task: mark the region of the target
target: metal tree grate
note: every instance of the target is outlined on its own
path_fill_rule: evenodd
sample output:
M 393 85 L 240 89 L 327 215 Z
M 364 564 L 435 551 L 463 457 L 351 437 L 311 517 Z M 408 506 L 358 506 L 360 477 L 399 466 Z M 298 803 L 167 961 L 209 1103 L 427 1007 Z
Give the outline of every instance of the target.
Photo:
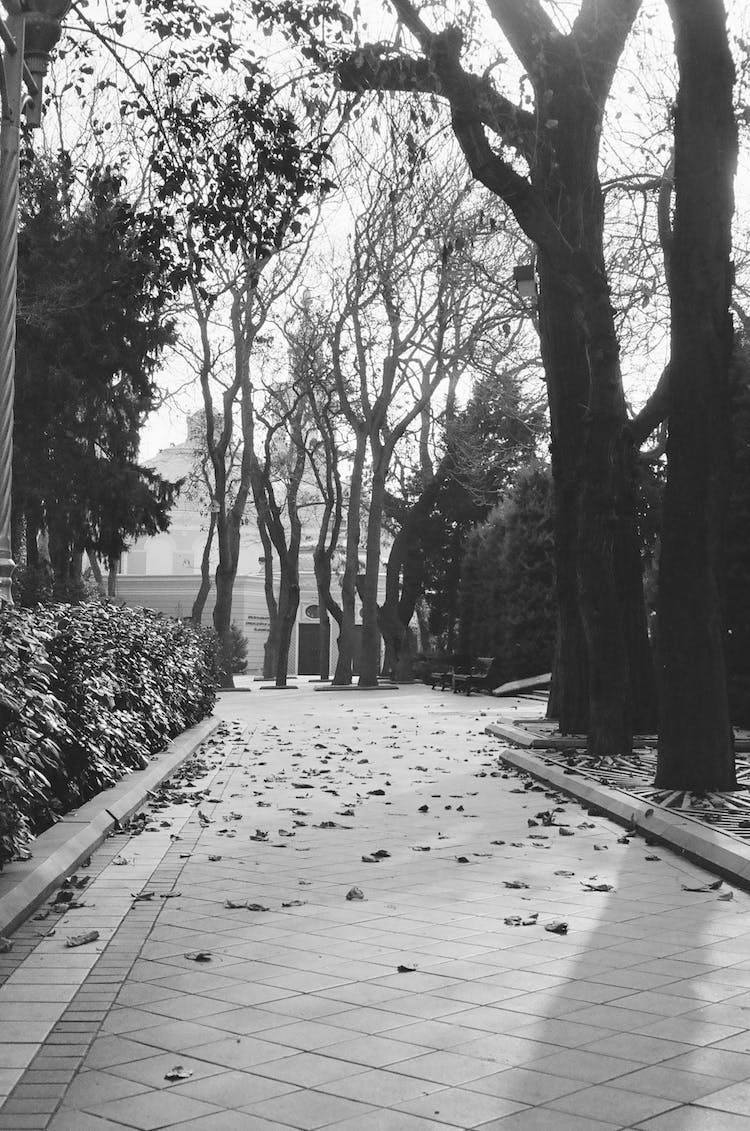
M 736 755 L 736 772 L 738 787 L 736 791 L 699 793 L 658 789 L 653 784 L 656 768 L 656 752 L 651 749 L 635 750 L 632 755 L 615 758 L 597 758 L 582 752 L 556 751 L 552 749 L 534 751 L 536 755 L 567 770 L 607 786 L 627 792 L 652 805 L 679 811 L 681 815 L 750 843 L 750 760 L 744 755 Z

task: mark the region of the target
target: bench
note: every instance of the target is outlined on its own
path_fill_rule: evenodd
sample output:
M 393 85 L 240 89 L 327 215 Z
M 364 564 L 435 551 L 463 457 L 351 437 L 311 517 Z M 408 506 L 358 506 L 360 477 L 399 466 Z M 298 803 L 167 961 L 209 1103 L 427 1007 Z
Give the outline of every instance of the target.
M 438 665 L 430 674 L 430 683 L 433 690 L 439 682 L 441 691 L 445 690 L 448 686 L 455 690 L 454 680 L 459 676 L 470 673 L 472 666 L 471 658 L 464 654 L 454 654 Z
M 484 691 L 491 692 L 501 683 L 502 675 L 500 668 L 500 661 L 495 657 L 478 657 L 467 673 L 455 673 L 453 679 L 453 690 L 455 694 L 464 690 L 468 697 L 472 691 Z

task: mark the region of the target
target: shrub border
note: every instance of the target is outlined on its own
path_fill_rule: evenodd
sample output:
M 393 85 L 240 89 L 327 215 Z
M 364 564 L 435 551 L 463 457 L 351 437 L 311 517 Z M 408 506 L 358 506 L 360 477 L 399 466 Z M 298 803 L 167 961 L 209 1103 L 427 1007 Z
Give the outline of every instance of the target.
M 59 884 L 63 878 L 75 870 L 107 837 L 119 822 L 123 822 L 144 804 L 149 792 L 168 778 L 221 724 L 220 718 L 208 717 L 183 732 L 171 741 L 164 750 L 153 756 L 145 768 L 127 774 L 112 787 L 104 790 L 59 821 L 32 841 L 33 856 L 28 860 L 8 862 L 0 876 L 0 934 L 9 935 L 36 909 Z

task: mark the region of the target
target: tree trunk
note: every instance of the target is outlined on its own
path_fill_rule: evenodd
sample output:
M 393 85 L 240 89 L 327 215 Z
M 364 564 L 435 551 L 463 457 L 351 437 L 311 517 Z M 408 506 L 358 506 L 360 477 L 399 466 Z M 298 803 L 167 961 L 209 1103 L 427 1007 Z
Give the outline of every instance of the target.
M 106 589 L 101 569 L 95 553 L 88 551 L 87 555 L 92 574 L 101 595 L 105 595 Z
M 587 365 L 570 292 L 560 281 L 544 255 L 540 254 L 538 264 L 540 283 L 539 312 L 540 342 L 547 384 L 551 434 L 550 450 L 553 481 L 555 578 L 558 621 L 556 647 L 547 717 L 556 719 L 562 734 L 587 734 L 589 722 L 588 654 L 578 602 L 578 506 L 583 425 L 588 393 Z
M 224 531 L 219 520 L 219 562 L 215 573 L 216 599 L 213 615 L 213 621 L 219 640 L 219 674 L 221 686 L 230 688 L 234 687 L 232 664 L 231 618 L 234 584 L 236 577 L 240 543 L 239 520 L 231 513 L 224 519 Z
M 117 580 L 118 576 L 117 565 L 118 565 L 117 561 L 110 561 L 108 565 L 107 588 L 107 594 L 111 599 L 115 599 L 117 596 Z
M 322 681 L 328 681 L 330 673 L 330 618 L 325 607 L 321 601 L 321 597 L 319 592 L 319 663 L 318 678 Z
M 346 555 L 344 572 L 342 580 L 342 617 L 339 627 L 337 663 L 332 683 L 336 686 L 351 685 L 355 642 L 356 606 L 356 581 L 358 570 L 358 558 L 360 538 L 360 517 L 362 480 L 368 435 L 361 429 L 356 436 L 356 444 L 353 458 L 347 514 Z
M 556 256 L 540 249 L 538 266 L 540 282 L 540 337 L 549 397 L 555 513 L 555 556 L 559 635 L 548 715 L 557 712 L 562 733 L 586 733 L 588 751 L 600 755 L 630 753 L 634 726 L 651 730 L 655 724 L 655 697 L 643 593 L 634 486 L 634 455 L 627 433 L 627 416 L 620 369 L 618 343 L 603 258 L 603 203 L 596 168 L 598 146 L 588 91 L 582 89 L 576 60 L 557 76 L 568 101 L 560 107 L 555 152 L 563 158 L 555 165 L 550 150 L 533 171 L 534 183 L 570 246 L 582 249 L 575 280 L 563 277 Z
M 728 373 L 732 347 L 731 300 L 731 223 L 734 206 L 732 183 L 736 160 L 737 140 L 732 101 L 734 69 L 727 41 L 726 17 L 722 0 L 705 0 L 699 6 L 687 0 L 669 0 L 680 77 L 675 116 L 675 213 L 670 251 L 671 277 L 672 343 L 667 451 L 668 471 L 663 514 L 658 597 L 660 720 L 656 785 L 698 791 L 736 788 L 733 743 L 726 683 L 722 607 L 722 544 L 728 445 Z
M 275 679 L 276 687 L 283 688 L 287 686 L 287 678 L 289 654 L 298 610 L 300 593 L 298 571 L 292 562 L 282 562 L 280 566 L 279 612 L 278 651 L 276 662 Z
M 362 654 L 358 687 L 377 687 L 380 664 L 380 636 L 377 601 L 380 564 L 380 547 L 382 531 L 382 520 L 385 496 L 385 470 L 387 462 L 382 452 L 374 461 L 368 515 L 366 551 L 366 565 L 362 591 Z
M 421 548 L 423 524 L 430 515 L 445 475 L 446 460 L 441 465 L 423 489 L 419 497 L 401 516 L 399 528 L 390 550 L 386 570 L 386 588 L 385 599 L 380 611 L 380 622 L 385 648 L 383 671 L 396 681 L 410 681 L 413 677 L 414 647 L 409 627 L 423 591 L 424 559 Z
M 216 516 L 213 512 L 210 517 L 210 522 L 202 554 L 201 565 L 201 580 L 198 591 L 191 610 L 191 620 L 194 626 L 198 627 L 201 625 L 202 617 L 208 595 L 210 591 L 210 558 L 216 525 Z

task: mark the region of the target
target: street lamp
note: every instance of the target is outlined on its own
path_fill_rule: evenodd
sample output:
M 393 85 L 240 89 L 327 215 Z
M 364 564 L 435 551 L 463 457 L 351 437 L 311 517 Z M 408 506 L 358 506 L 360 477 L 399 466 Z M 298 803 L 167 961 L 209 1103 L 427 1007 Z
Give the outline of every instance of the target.
M 8 13 L 6 20 L 0 19 L 0 39 L 4 48 L 0 62 L 0 99 L 2 106 L 0 129 L 0 603 L 12 604 L 11 579 L 15 566 L 11 551 L 11 492 L 16 313 L 19 142 L 20 116 L 25 111 L 31 127 L 40 125 L 43 94 L 43 82 L 51 52 L 60 37 L 62 20 L 70 6 L 70 0 L 3 0 Z M 27 98 L 22 97 L 24 84 L 28 92 Z
M 520 297 L 526 301 L 536 304 L 538 297 L 535 275 L 534 264 L 532 263 L 516 265 L 513 270 L 514 279 L 517 291 Z

